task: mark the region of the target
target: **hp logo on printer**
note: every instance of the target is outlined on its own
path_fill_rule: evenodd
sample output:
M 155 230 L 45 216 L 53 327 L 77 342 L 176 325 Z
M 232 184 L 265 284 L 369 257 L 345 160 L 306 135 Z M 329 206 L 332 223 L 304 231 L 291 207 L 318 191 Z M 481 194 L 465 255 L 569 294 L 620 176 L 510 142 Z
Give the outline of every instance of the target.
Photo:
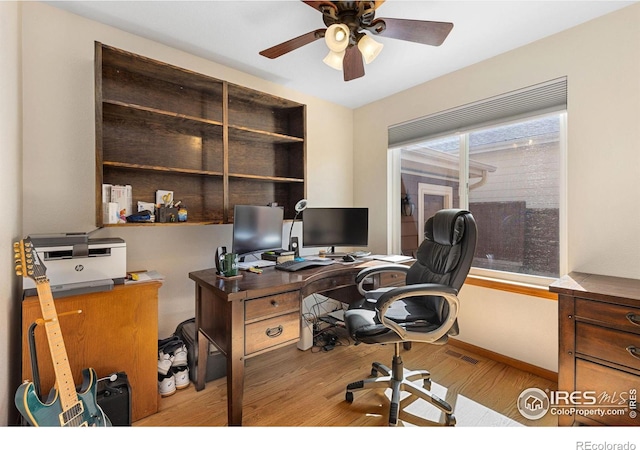
M 84 268 L 84 266 L 80 264 L 79 264 L 75 266 L 75 271 L 79 272 L 83 270 Z

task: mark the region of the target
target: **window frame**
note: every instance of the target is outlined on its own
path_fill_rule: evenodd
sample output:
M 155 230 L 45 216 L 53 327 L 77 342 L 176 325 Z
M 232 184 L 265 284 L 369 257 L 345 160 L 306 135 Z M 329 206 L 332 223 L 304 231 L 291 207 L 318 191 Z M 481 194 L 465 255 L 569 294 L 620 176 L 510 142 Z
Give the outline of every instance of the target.
M 471 133 L 503 126 L 557 115 L 560 125 L 559 140 L 560 152 L 558 172 L 559 180 L 559 269 L 558 278 L 567 273 L 567 192 L 567 113 L 566 109 L 556 111 L 517 117 L 503 122 L 477 127 L 471 127 L 462 131 L 456 131 L 449 134 L 424 139 L 428 140 L 450 136 L 458 136 L 460 145 L 459 156 L 460 163 L 459 178 L 459 194 L 460 208 L 469 208 L 469 137 Z M 470 271 L 469 284 L 502 289 L 507 291 L 523 293 L 549 298 L 546 293 L 535 293 L 540 289 L 547 289 L 557 278 L 503 271 L 476 267 L 472 267 Z M 390 221 L 388 242 L 393 253 L 401 252 L 400 243 L 399 221 L 400 201 L 400 158 L 402 149 L 408 144 L 397 144 L 389 149 L 389 178 L 390 183 L 388 216 Z

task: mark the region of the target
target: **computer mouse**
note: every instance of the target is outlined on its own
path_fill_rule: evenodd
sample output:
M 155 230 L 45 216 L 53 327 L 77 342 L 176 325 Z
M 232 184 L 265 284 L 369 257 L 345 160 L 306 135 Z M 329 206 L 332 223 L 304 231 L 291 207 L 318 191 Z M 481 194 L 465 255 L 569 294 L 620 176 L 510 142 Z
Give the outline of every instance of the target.
M 354 262 L 357 260 L 351 255 L 346 255 L 341 259 L 346 262 Z

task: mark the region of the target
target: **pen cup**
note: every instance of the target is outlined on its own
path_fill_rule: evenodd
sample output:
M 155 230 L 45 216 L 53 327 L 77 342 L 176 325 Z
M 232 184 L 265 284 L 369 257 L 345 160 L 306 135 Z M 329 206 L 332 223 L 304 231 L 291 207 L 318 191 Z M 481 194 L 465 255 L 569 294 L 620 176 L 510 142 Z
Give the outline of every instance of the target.
M 232 253 L 226 253 L 221 261 L 221 266 L 222 275 L 226 277 L 235 276 L 238 274 L 238 254 Z

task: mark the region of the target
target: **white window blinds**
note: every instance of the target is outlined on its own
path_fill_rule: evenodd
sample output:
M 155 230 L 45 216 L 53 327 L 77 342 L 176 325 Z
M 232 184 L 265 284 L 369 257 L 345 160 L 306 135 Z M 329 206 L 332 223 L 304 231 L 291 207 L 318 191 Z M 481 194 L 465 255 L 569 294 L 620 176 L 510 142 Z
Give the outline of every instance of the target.
M 390 126 L 388 132 L 388 145 L 391 147 L 437 137 L 443 135 L 492 125 L 503 122 L 546 113 L 567 110 L 567 81 L 566 76 L 532 86 L 441 112 L 395 125 Z

